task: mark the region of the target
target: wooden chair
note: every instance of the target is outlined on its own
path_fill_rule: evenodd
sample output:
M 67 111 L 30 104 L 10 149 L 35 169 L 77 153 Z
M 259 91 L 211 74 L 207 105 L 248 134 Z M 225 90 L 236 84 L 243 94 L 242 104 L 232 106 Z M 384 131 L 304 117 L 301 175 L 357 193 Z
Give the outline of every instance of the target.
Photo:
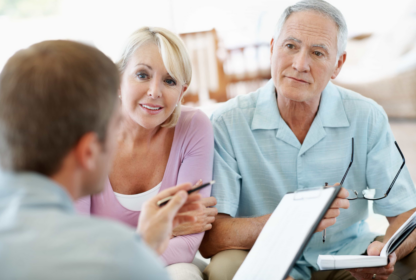
M 227 100 L 226 95 L 226 80 L 223 67 L 223 63 L 219 59 L 217 55 L 218 45 L 218 39 L 215 29 L 211 29 L 213 30 L 180 34 L 180 36 L 184 42 L 188 50 L 191 60 L 193 73 L 191 82 L 187 94 L 184 98 L 184 103 L 191 102 L 198 103 L 196 102 L 202 103 L 212 99 L 218 102 L 222 102 Z
M 219 41 L 215 29 L 205 31 L 179 34 L 189 51 L 193 69 L 193 77 L 187 93 L 184 99 L 184 103 L 198 103 L 198 105 L 205 104 L 211 100 L 218 102 L 223 102 L 237 95 L 248 93 L 260 87 L 270 79 L 269 48 L 269 44 L 256 44 L 237 48 L 227 49 L 219 47 Z

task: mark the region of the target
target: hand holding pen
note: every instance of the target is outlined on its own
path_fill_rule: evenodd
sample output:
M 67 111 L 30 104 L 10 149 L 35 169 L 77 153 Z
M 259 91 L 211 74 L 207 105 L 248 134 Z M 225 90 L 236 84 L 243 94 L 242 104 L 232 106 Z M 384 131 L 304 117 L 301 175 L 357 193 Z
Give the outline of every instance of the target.
M 349 194 L 346 189 L 342 187 L 333 203 L 318 226 L 316 232 L 323 230 L 323 243 L 326 239 L 326 228 L 335 224 L 337 218 L 340 214 L 339 208 L 348 209 L 350 204 L 348 198 Z M 353 162 L 354 154 L 354 138 L 352 138 L 352 149 L 351 160 L 345 173 L 340 183 L 337 183 L 333 186 L 337 186 L 339 185 L 343 186 L 345 179 L 348 173 Z M 328 183 L 325 183 L 325 187 L 328 187 Z
M 205 187 L 207 187 L 214 184 L 215 182 L 213 179 L 212 181 L 205 183 L 201 185 L 200 186 L 198 182 L 192 189 L 191 189 L 187 191 L 188 195 L 192 193 L 200 190 Z M 158 201 L 157 204 L 157 205 L 161 207 L 167 204 L 173 197 L 174 196 L 170 196 Z
M 326 227 L 323 231 L 323 243 L 325 243 L 326 237 Z M 327 181 L 326 183 L 325 181 L 325 187 L 329 186 L 328 185 Z
M 192 185 L 188 183 L 163 190 L 154 197 L 144 203 L 140 216 L 137 230 L 147 244 L 159 254 L 162 254 L 167 247 L 172 233 L 173 228 L 180 224 L 188 222 L 195 222 L 195 217 L 187 214 L 191 211 L 195 211 L 204 207 L 201 202 L 201 195 L 197 193 L 187 194 L 192 189 Z M 164 207 L 159 207 L 158 202 L 168 197 L 170 198 Z
M 335 224 L 336 220 L 336 219 L 340 214 L 340 208 L 344 209 L 348 209 L 350 204 L 349 205 L 349 201 L 345 198 L 347 198 L 349 194 L 347 190 L 345 188 L 341 188 L 340 192 L 339 192 L 337 197 L 334 201 L 331 206 L 326 213 L 323 219 L 322 219 L 315 232 L 319 232 L 324 230 L 329 227 Z M 339 183 L 338 183 L 334 185 L 335 186 L 339 185 Z M 332 187 L 333 186 L 328 186 L 328 187 Z

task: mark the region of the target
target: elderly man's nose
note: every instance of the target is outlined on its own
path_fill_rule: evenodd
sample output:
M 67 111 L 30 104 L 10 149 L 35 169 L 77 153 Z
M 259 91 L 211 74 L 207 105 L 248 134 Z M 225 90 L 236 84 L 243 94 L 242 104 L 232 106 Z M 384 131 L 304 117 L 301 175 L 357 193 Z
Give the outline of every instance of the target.
M 147 95 L 152 98 L 160 98 L 162 94 L 161 91 L 161 89 L 159 83 L 155 82 L 151 83 L 149 88 L 147 92 Z
M 307 72 L 310 70 L 309 59 L 308 55 L 307 54 L 303 52 L 300 52 L 296 54 L 293 61 L 292 66 L 294 69 L 300 72 Z

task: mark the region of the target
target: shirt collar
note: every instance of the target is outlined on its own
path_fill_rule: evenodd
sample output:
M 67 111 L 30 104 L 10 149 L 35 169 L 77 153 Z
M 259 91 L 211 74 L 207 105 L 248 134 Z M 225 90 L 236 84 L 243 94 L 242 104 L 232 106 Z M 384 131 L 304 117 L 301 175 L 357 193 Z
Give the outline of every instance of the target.
M 281 121 L 282 120 L 278 109 L 275 92 L 275 87 L 272 79 L 267 82 L 265 86 L 260 89 L 260 93 L 256 105 L 251 126 L 251 130 L 262 129 L 278 129 Z M 340 93 L 335 85 L 333 85 L 330 81 L 322 93 L 318 113 L 321 119 L 322 125 L 324 127 L 348 127 L 349 123 Z
M 281 118 L 278 108 L 276 98 L 275 91 L 275 87 L 272 79 L 270 79 L 265 86 L 261 88 L 257 101 L 251 125 L 251 130 L 262 129 L 278 129 Z
M 321 98 L 320 105 L 318 113 L 322 121 L 322 125 L 325 127 L 349 127 L 350 124 L 348 120 L 341 95 L 337 87 L 330 81 L 322 93 Z
M 65 212 L 74 212 L 74 208 L 73 203 L 69 195 L 64 188 L 59 185 L 47 177 L 37 173 L 31 172 L 21 172 L 17 173 L 13 172 L 8 172 L 0 171 L 0 200 L 3 198 L 9 200 L 13 199 L 14 201 L 18 200 L 20 205 L 24 207 L 40 207 L 44 208 L 46 207 L 59 209 Z

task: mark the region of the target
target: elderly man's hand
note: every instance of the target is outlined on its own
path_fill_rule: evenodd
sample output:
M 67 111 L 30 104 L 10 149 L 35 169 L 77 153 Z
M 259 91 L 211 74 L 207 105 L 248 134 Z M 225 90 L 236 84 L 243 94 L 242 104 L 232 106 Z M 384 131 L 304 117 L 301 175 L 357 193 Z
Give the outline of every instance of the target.
M 392 274 L 394 270 L 394 266 L 396 262 L 397 258 L 395 252 L 389 256 L 389 261 L 388 265 L 383 267 L 369 268 L 363 268 L 351 269 L 347 270 L 352 274 L 352 276 L 359 280 L 364 279 L 369 279 L 386 280 Z M 381 251 L 385 244 L 378 241 L 375 241 L 368 246 L 367 250 L 368 256 L 379 256 Z
M 141 212 L 137 230 L 145 242 L 159 254 L 162 254 L 167 248 L 172 233 L 172 229 L 181 223 L 190 222 L 195 222 L 196 220 L 195 216 L 186 213 L 188 212 L 197 211 L 204 208 L 201 202 L 201 195 L 197 193 L 193 193 L 189 196 L 186 191 L 192 188 L 191 184 L 183 184 L 178 186 L 167 189 L 159 193 L 144 204 Z M 165 206 L 161 207 L 158 206 L 156 202 L 170 196 L 174 196 Z
M 218 203 L 215 197 L 208 197 L 206 198 L 202 198 L 201 202 L 204 207 L 201 209 L 184 213 L 187 215 L 192 215 L 196 218 L 196 222 L 186 222 L 179 225 L 173 229 L 173 236 L 178 236 L 199 233 L 212 229 L 212 224 L 215 220 L 216 215 L 218 214 L 218 210 L 212 207 Z
M 349 195 L 348 191 L 344 188 L 341 188 L 341 189 L 337 197 L 332 204 L 330 208 L 326 213 L 324 217 L 321 221 L 316 230 L 316 232 L 319 232 L 335 224 L 336 220 L 336 219 L 340 214 L 340 208 L 344 209 L 348 209 L 350 204 L 348 200 L 346 199 Z M 332 187 L 340 185 L 338 183 Z

